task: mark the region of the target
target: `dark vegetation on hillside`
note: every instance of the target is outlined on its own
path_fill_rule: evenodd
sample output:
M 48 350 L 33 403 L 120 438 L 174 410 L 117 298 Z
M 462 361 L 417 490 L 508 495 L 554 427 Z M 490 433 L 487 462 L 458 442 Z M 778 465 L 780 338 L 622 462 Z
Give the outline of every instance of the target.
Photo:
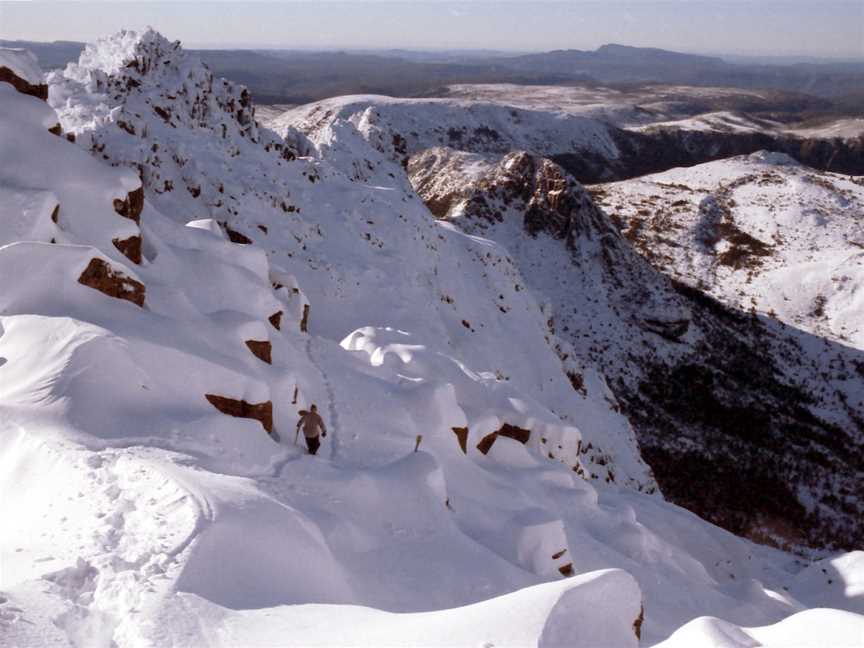
M 636 394 L 622 385 L 613 387 L 638 433 L 642 452 L 666 497 L 736 534 L 771 544 L 829 545 L 849 550 L 859 545 L 864 533 L 864 501 L 849 486 L 855 483 L 854 475 L 864 473 L 864 421 L 857 421 L 857 435 L 814 415 L 809 406 L 818 405 L 813 394 L 803 387 L 788 383 L 777 361 L 777 353 L 795 353 L 782 338 L 802 339 L 810 335 L 784 326 L 784 333 L 778 336 L 777 325 L 757 316 L 733 310 L 692 287 L 676 283 L 676 290 L 693 304 L 696 321 L 709 337 L 687 360 L 674 366 L 658 365 L 650 367 Z M 821 503 L 835 511 L 828 516 L 818 507 L 808 512 L 796 496 L 795 485 L 805 483 L 817 489 Z
M 618 129 L 611 131 L 621 155 L 613 161 L 587 151 L 556 154 L 551 158 L 584 184 L 622 180 L 664 171 L 676 167 L 687 167 L 711 161 L 767 150 L 785 153 L 802 163 L 816 169 L 852 175 L 864 175 L 864 135 L 854 139 L 820 139 L 773 135 L 765 133 L 725 133 L 705 131 L 687 131 L 675 128 L 660 128 L 645 132 Z

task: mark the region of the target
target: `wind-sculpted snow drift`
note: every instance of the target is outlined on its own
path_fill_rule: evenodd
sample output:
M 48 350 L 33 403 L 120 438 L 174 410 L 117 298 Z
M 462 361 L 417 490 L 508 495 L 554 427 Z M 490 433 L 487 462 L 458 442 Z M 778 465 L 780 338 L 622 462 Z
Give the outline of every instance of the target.
M 175 44 L 150 31 L 121 33 L 86 49 L 78 63 L 50 76 L 49 107 L 0 82 L 0 191 L 4 223 L 0 267 L 0 513 L 6 522 L 0 532 L 0 644 L 12 646 L 370 645 L 623 646 L 660 641 L 697 616 L 712 615 L 746 628 L 769 625 L 823 600 L 848 611 L 849 628 L 863 627 L 857 592 L 843 585 L 861 577 L 856 555 L 825 566 L 825 580 L 812 567 L 796 582 L 792 556 L 736 537 L 663 500 L 636 444 L 633 432 L 597 367 L 562 358 L 542 308 L 504 246 L 435 220 L 404 179 L 382 186 L 355 182 L 327 160 L 297 157 L 275 134 L 256 125 L 249 95 L 212 75 Z M 291 442 L 297 409 L 318 403 L 330 430 L 320 456 L 311 459 Z

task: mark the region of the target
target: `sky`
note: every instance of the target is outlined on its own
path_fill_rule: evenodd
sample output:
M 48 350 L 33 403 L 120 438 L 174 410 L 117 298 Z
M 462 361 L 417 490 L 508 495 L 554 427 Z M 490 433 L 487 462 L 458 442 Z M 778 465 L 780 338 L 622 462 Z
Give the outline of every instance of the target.
M 497 0 L 439 1 L 389 0 L 214 2 L 8 2 L 0 0 L 0 39 L 91 41 L 123 28 L 139 29 L 149 25 L 188 47 L 231 47 L 305 49 L 485 49 L 543 51 L 553 49 L 591 49 L 608 42 L 700 53 L 851 58 L 864 58 L 864 0 L 787 0 L 783 1 L 719 0 L 631 0 L 534 2 Z

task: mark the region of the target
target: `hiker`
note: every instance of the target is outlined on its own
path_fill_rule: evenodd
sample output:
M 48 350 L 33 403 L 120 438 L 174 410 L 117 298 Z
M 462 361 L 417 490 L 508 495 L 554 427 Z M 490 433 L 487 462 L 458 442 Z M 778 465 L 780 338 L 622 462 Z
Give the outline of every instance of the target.
M 312 404 L 309 411 L 300 410 L 300 418 L 297 424 L 297 433 L 302 426 L 308 449 L 310 455 L 315 455 L 320 446 L 319 433 L 322 438 L 327 436 L 326 427 L 321 417 L 317 412 L 317 406 Z

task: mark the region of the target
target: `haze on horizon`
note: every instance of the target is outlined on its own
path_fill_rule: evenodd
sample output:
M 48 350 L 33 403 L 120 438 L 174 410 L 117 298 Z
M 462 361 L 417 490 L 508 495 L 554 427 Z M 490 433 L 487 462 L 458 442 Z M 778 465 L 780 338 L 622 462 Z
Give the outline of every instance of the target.
M 700 1 L 670 0 L 636 0 L 548 2 L 434 1 L 389 0 L 385 1 L 342 0 L 338 1 L 192 2 L 0 2 L 0 39 L 43 41 L 65 40 L 90 41 L 123 28 L 139 29 L 150 26 L 190 47 L 220 48 L 349 49 L 477 49 L 535 51 L 558 49 L 592 49 L 609 42 L 687 52 L 735 55 L 834 58 L 864 58 L 864 2 L 853 0 L 754 2 L 744 0 Z

